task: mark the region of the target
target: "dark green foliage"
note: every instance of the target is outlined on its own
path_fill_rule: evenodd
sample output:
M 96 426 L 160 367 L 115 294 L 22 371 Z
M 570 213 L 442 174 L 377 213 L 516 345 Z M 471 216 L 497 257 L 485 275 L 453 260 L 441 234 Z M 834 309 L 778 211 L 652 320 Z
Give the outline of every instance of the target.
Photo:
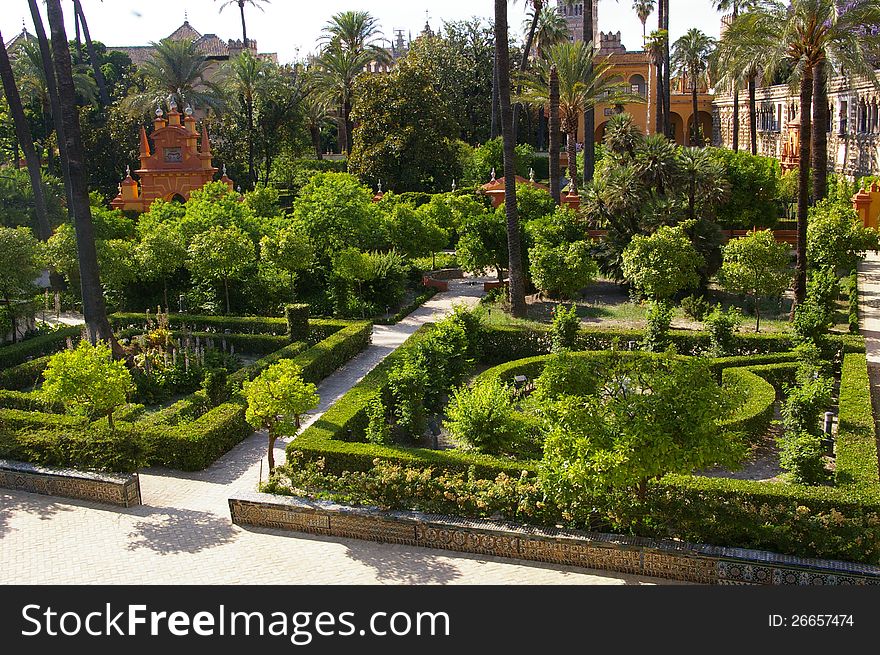
M 304 341 L 308 340 L 309 334 L 309 304 L 289 304 L 285 306 L 285 317 L 287 324 L 287 336 L 294 340 L 300 340 Z
M 778 161 L 771 157 L 755 156 L 743 151 L 736 152 L 725 148 L 710 148 L 711 156 L 723 166 L 725 177 L 729 185 L 729 195 L 716 209 L 718 223 L 726 229 L 774 228 L 783 209 L 777 199 L 779 191 L 780 170 Z
M 857 272 L 855 271 L 841 282 L 848 299 L 848 318 L 849 332 L 852 334 L 858 334 L 860 329 L 859 322 L 858 276 Z
M 663 301 L 649 301 L 646 316 L 646 328 L 641 347 L 650 352 L 663 352 L 669 347 L 670 343 L 669 333 L 674 310 L 670 303 Z
M 0 370 L 9 368 L 22 363 L 30 359 L 52 354 L 66 347 L 67 340 L 70 339 L 74 345 L 80 340 L 82 328 L 78 326 L 72 326 L 59 329 L 48 334 L 36 336 L 14 344 L 0 347 Z
M 535 382 L 535 396 L 542 401 L 553 400 L 565 395 L 578 396 L 589 396 L 595 394 L 599 384 L 597 365 L 593 360 L 582 357 L 573 356 L 566 350 L 554 355 L 547 361 Z
M 417 353 L 403 359 L 389 371 L 387 381 L 392 417 L 398 435 L 403 442 L 418 442 L 427 428 L 427 415 L 425 404 L 430 376 L 427 370 L 420 367 Z M 373 423 L 372 416 L 369 421 Z
M 842 364 L 839 399 L 839 422 L 836 447 L 836 463 L 835 476 L 837 485 L 856 485 L 864 487 L 870 487 L 878 484 L 878 460 L 874 418 L 872 410 L 870 387 L 865 354 L 846 354 Z
M 710 353 L 717 357 L 730 356 L 735 350 L 735 334 L 742 317 L 736 308 L 730 308 L 726 311 L 722 310 L 719 304 L 705 319 L 705 323 L 710 336 Z
M 45 370 L 52 355 L 47 355 L 23 363 L 8 369 L 0 370 L 0 389 L 21 390 L 28 389 L 36 385 L 41 379 L 43 371 Z
M 228 400 L 230 392 L 227 370 L 224 368 L 212 369 L 205 372 L 201 385 L 202 389 L 213 407 L 219 406 Z
M 707 301 L 705 297 L 700 295 L 689 295 L 681 300 L 681 306 L 686 315 L 698 322 L 702 322 L 707 314 L 712 310 L 711 304 Z
M 805 433 L 795 433 L 786 435 L 778 440 L 780 448 L 779 459 L 781 468 L 789 472 L 793 481 L 800 484 L 811 485 L 819 485 L 829 481 L 829 472 L 826 468 L 824 459 L 825 449 L 821 437 Z
M 577 314 L 577 307 L 573 304 L 567 308 L 561 304 L 554 308 L 553 320 L 549 331 L 551 343 L 551 352 L 561 352 L 574 349 L 576 345 L 578 331 L 580 327 L 580 320 Z
M 377 394 L 367 405 L 366 412 L 368 423 L 365 433 L 366 440 L 371 443 L 382 444 L 388 444 L 392 443 L 392 437 L 387 415 L 386 408 L 381 396 Z

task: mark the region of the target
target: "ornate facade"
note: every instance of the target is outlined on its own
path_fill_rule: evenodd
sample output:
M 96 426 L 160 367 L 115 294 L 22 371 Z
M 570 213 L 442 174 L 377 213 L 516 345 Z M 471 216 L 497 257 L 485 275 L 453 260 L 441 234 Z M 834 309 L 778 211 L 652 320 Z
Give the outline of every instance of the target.
M 129 172 L 119 187 L 119 194 L 111 203 L 111 207 L 129 211 L 145 212 L 156 199 L 168 201 L 185 201 L 189 199 L 191 192 L 212 181 L 219 169 L 213 168 L 210 141 L 204 125 L 201 134 L 201 148 L 199 148 L 199 136 L 191 109 L 187 109 L 184 120 L 173 103 L 166 119 L 161 109 L 157 111 L 152 134 L 152 149 L 145 130 L 141 127 L 140 138 L 140 169 L 134 172 L 140 177 L 140 183 L 133 178 Z M 223 172 L 222 181 L 232 188 L 234 184 Z
M 849 176 L 856 177 L 880 173 L 880 91 L 867 80 L 855 81 L 837 78 L 830 83 L 828 91 L 830 117 L 828 135 L 829 170 Z M 789 124 L 798 116 L 800 100 L 786 84 L 757 89 L 756 104 L 758 154 L 783 159 L 784 151 L 789 139 Z M 713 144 L 732 148 L 733 124 L 733 101 L 730 95 L 716 96 L 713 108 Z M 745 91 L 740 91 L 739 145 L 741 149 L 748 149 L 750 141 L 748 95 Z

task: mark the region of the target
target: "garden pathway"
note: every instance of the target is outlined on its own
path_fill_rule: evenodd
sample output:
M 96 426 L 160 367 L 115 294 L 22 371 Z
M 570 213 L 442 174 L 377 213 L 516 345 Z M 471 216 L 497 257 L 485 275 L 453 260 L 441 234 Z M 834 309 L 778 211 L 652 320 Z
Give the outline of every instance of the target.
M 880 429 L 880 381 L 880 253 L 875 251 L 868 253 L 858 267 L 858 274 L 860 330 L 865 339 L 872 403 L 876 426 Z
M 236 490 L 253 489 L 264 470 L 265 435 L 258 433 L 247 439 L 206 470 L 192 474 L 150 468 L 140 474 L 144 506 L 117 511 L 97 504 L 0 489 L 0 579 L 3 583 L 104 584 L 124 583 L 137 584 L 421 584 L 444 583 L 497 584 L 639 584 L 670 583 L 643 577 L 354 540 L 311 536 L 271 529 L 239 527 L 230 522 L 227 500 Z M 321 413 L 422 325 L 448 312 L 455 303 L 475 304 L 482 292 L 481 280 L 451 281 L 449 292 L 440 293 L 396 326 L 375 326 L 372 346 L 320 384 Z M 284 444 L 280 443 L 275 459 L 282 461 Z

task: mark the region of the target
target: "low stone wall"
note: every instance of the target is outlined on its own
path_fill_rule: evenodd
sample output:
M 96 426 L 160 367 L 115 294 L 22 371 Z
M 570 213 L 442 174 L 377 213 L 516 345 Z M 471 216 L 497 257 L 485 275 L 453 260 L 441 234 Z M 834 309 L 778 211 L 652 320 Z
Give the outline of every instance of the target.
M 250 492 L 229 499 L 231 517 L 234 524 L 274 528 L 327 536 L 351 538 L 551 563 L 709 584 L 760 585 L 880 585 L 880 567 L 836 561 L 790 557 L 769 552 L 595 533 L 540 529 L 506 523 L 462 519 L 411 512 L 387 512 L 372 508 L 345 506 L 328 502 Z
M 71 469 L 61 469 L 41 467 L 25 463 L 7 460 L 0 460 L 0 487 L 47 495 L 85 500 L 125 507 L 130 507 L 142 504 L 138 474 L 118 475 L 84 472 Z
M 446 268 L 426 272 L 426 276 L 436 280 L 450 280 L 463 279 L 465 276 L 464 271 L 460 268 Z

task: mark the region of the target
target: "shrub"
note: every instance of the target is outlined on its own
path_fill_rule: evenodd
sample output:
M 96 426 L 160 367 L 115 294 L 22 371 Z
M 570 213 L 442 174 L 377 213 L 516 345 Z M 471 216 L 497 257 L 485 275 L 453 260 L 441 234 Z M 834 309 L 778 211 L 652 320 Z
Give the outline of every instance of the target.
M 832 381 L 824 376 L 813 379 L 805 380 L 798 386 L 788 388 L 786 401 L 782 409 L 783 421 L 786 432 L 792 434 L 806 434 L 816 436 L 821 436 L 820 421 L 820 416 L 829 406 L 831 402 Z
M 451 435 L 465 444 L 481 452 L 491 454 L 511 454 L 522 455 L 520 451 L 526 437 L 524 421 L 517 419 L 513 389 L 496 378 L 491 378 L 478 381 L 471 387 L 465 386 L 455 392 L 447 408 L 448 420 L 444 423 Z
M 837 484 L 855 485 L 867 487 L 879 484 L 877 444 L 871 398 L 871 392 L 865 354 L 846 354 L 841 369 L 839 400 L 839 419 L 836 450 L 835 475 Z
M 287 336 L 293 340 L 308 340 L 309 334 L 309 304 L 289 304 L 285 306 L 285 317 L 287 324 Z
M 127 396 L 134 388 L 131 375 L 123 362 L 114 360 L 109 346 L 99 343 L 93 346 L 83 339 L 74 351 L 63 351 L 52 356 L 44 373 L 45 380 L 40 393 L 50 402 L 61 402 L 70 413 L 82 415 L 93 419 L 99 416 L 107 416 L 111 432 L 114 428 L 112 414 L 115 409 L 126 402 Z
M 650 236 L 636 235 L 622 253 L 622 270 L 624 278 L 640 293 L 654 300 L 663 300 L 671 297 L 682 290 L 696 287 L 700 280 L 699 271 L 705 264 L 704 258 L 699 254 L 682 226 L 671 227 L 663 226 Z
M 833 271 L 842 270 L 851 271 L 867 250 L 878 249 L 878 233 L 874 230 L 864 227 L 848 197 L 843 203 L 829 198 L 818 203 L 810 209 L 807 233 L 807 258 L 811 267 L 828 268 Z
M 577 315 L 576 307 L 573 303 L 567 310 L 563 304 L 555 306 L 552 324 L 550 329 L 551 347 L 551 352 L 561 352 L 567 350 L 571 350 L 575 348 L 578 330 L 580 327 L 580 320 Z
M 719 305 L 709 314 L 705 321 L 710 337 L 710 351 L 713 356 L 718 357 L 732 355 L 735 350 L 735 341 L 734 337 L 742 317 L 737 308 L 732 307 L 725 311 Z
M 698 322 L 702 322 L 707 314 L 712 310 L 711 306 L 704 296 L 691 295 L 682 299 L 681 306 L 686 315 Z
M 366 440 L 371 443 L 382 444 L 387 444 L 391 443 L 391 431 L 388 423 L 385 405 L 381 396 L 377 394 L 366 406 L 366 411 L 368 422 L 365 434 Z
M 808 282 L 807 289 L 807 295 L 815 301 L 817 305 L 824 309 L 829 316 L 829 322 L 836 308 L 836 302 L 839 295 L 839 282 L 837 276 L 832 269 L 827 268 L 824 268 L 813 271 Z
M 224 368 L 206 370 L 201 386 L 209 401 L 212 407 L 219 406 L 228 400 L 229 396 L 229 386 L 227 370 Z
M 425 388 L 425 401 L 429 407 L 440 407 L 444 396 L 453 388 L 461 384 L 472 367 L 473 361 L 468 356 L 471 344 L 463 324 L 452 316 L 437 323 L 430 336 L 417 344 L 414 364 L 426 373 Z
M 429 380 L 427 370 L 422 367 L 419 360 L 416 356 L 408 356 L 399 362 L 388 374 L 388 387 L 392 402 L 392 413 L 397 430 L 402 438 L 412 441 L 419 441 L 426 428 L 426 413 L 425 404 Z
M 662 352 L 669 348 L 670 343 L 669 332 L 673 315 L 673 307 L 667 302 L 650 301 L 648 305 L 646 316 L 647 323 L 642 345 L 648 352 Z
M 32 337 L 18 343 L 0 347 L 0 369 L 6 369 L 23 363 L 33 358 L 37 358 L 57 352 L 65 347 L 68 339 L 75 343 L 79 341 L 82 330 L 81 325 L 59 329 L 49 334 Z
M 535 381 L 535 396 L 542 402 L 554 400 L 562 396 L 586 396 L 595 394 L 598 388 L 597 367 L 595 362 L 583 357 L 571 356 L 565 350 L 548 359 L 541 373 Z
M 591 247 L 587 241 L 578 241 L 554 246 L 538 244 L 529 251 L 530 271 L 534 283 L 537 288 L 551 296 L 561 296 L 567 298 L 573 298 L 585 287 L 592 283 L 598 273 L 598 268 L 591 255 Z
M 797 433 L 787 434 L 778 440 L 780 449 L 779 458 L 781 467 L 789 473 L 792 481 L 799 484 L 816 485 L 825 483 L 829 478 L 829 473 L 825 467 L 824 452 L 824 446 L 821 438 L 811 434 Z

